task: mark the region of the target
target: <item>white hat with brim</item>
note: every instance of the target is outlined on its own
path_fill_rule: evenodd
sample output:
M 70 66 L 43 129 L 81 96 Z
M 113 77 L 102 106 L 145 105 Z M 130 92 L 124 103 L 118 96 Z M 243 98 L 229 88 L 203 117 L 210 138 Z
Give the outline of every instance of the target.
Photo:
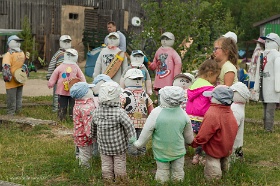
M 143 78 L 144 77 L 142 71 L 138 69 L 134 68 L 131 69 L 130 69 L 125 73 L 124 78 L 124 79 L 129 78 L 130 79 Z
M 280 38 L 278 34 L 274 33 L 270 33 L 264 37 L 259 37 L 265 40 L 268 39 L 274 41 L 278 44 L 279 47 L 280 45 Z

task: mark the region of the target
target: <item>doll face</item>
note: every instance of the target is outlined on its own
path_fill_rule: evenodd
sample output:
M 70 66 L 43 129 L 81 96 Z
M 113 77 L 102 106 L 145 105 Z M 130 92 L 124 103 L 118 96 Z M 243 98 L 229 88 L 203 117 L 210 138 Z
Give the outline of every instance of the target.
M 265 49 L 267 50 L 268 49 L 269 50 L 274 49 L 279 50 L 279 46 L 278 45 L 275 41 L 268 39 L 266 39 L 265 42 Z
M 116 36 L 112 35 L 108 38 L 108 46 L 119 46 L 119 42 L 120 42 L 118 38 Z
M 21 43 L 20 41 L 12 40 L 11 40 L 8 45 L 9 47 L 10 48 L 16 50 L 16 51 L 20 51 Z
M 180 78 L 176 78 L 173 83 L 173 86 L 178 86 L 184 89 L 184 90 L 189 88 L 192 84 L 192 83 L 188 78 L 182 77 L 178 77 Z
M 172 47 L 174 44 L 174 40 L 171 39 L 165 36 L 164 35 L 161 39 L 161 43 L 163 47 Z
M 140 54 L 135 54 L 137 55 L 132 55 L 130 56 L 131 64 L 133 67 L 138 67 L 142 65 L 144 61 L 144 56 Z
M 67 49 L 71 48 L 71 40 L 67 39 L 65 40 L 60 41 L 60 42 L 59 45 L 60 43 L 60 48 Z
M 78 59 L 78 55 L 74 55 L 69 52 L 65 52 L 64 55 L 64 62 L 73 63 L 73 64 L 77 63 Z
M 126 88 L 127 87 L 142 87 L 143 82 L 143 78 L 141 77 L 139 77 L 134 79 L 126 78 L 124 82 Z

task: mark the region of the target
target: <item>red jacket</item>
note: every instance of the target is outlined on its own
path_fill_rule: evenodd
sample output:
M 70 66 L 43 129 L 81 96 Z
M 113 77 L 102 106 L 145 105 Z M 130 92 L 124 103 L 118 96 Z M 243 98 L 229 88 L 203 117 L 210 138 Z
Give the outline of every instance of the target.
M 209 108 L 205 115 L 200 129 L 198 134 L 195 138 L 191 145 L 192 147 L 196 147 L 202 145 L 203 150 L 209 155 L 215 158 L 220 158 L 229 156 L 232 152 L 234 142 L 238 129 L 238 125 L 230 106 L 221 105 L 219 104 L 211 103 Z

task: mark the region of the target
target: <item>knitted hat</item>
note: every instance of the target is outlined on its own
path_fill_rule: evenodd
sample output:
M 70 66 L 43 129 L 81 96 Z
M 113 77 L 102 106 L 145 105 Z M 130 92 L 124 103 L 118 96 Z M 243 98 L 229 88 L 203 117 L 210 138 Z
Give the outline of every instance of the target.
M 74 84 L 70 89 L 70 96 L 75 99 L 79 99 L 83 97 L 87 94 L 90 87 L 92 87 L 92 84 L 89 84 L 85 82 L 78 82 Z
M 121 88 L 119 84 L 113 81 L 111 81 L 103 83 L 100 87 L 99 94 L 99 100 L 100 102 L 104 102 L 112 100 L 120 96 L 121 90 Z
M 237 91 L 245 100 L 248 100 L 250 96 L 250 92 L 248 88 L 245 84 L 241 82 L 238 82 L 234 84 L 230 87 L 233 91 Z
M 233 101 L 233 91 L 230 87 L 223 85 L 217 85 L 219 86 L 215 87 L 213 91 L 204 91 L 203 94 L 205 97 L 213 97 L 224 105 L 231 105 Z
M 165 86 L 165 87 L 159 90 L 160 98 L 162 98 L 165 102 L 171 106 L 176 106 L 181 104 L 185 99 L 185 92 L 181 87 L 175 86 Z

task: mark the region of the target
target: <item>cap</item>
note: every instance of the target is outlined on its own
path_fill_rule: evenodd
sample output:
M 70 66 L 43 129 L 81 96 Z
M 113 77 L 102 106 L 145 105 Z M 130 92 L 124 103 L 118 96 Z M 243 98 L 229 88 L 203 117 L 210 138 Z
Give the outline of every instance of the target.
M 70 36 L 68 35 L 63 35 L 60 37 L 60 41 L 69 40 L 71 41 L 72 40 Z
M 183 74 L 179 74 L 174 77 L 174 80 L 178 78 L 182 77 L 187 79 L 193 83 L 194 81 L 194 76 L 192 74 L 188 73 L 181 73 Z
M 95 84 L 96 84 L 102 80 L 106 82 L 113 81 L 110 77 L 110 76 L 104 74 L 101 74 L 97 75 L 94 79 L 92 83 Z
M 70 53 L 75 56 L 79 55 L 78 54 L 77 50 L 70 48 L 65 50 L 66 53 Z
M 118 33 L 116 32 L 113 32 L 109 33 L 108 37 L 112 36 L 112 35 L 118 38 L 119 40 L 120 37 Z
M 256 40 L 254 38 L 254 41 L 262 44 L 265 44 L 265 40 L 260 37 Z
M 274 33 L 270 33 L 264 37 L 260 37 L 260 38 L 265 40 L 268 39 L 274 41 L 278 44 L 279 47 L 280 45 L 280 39 L 278 35 L 279 34 Z
M 176 40 L 175 39 L 174 35 L 170 32 L 166 32 L 162 34 L 161 37 L 161 39 L 164 35 L 165 36 L 172 40 Z
M 89 84 L 85 82 L 78 82 L 74 84 L 73 85 L 70 89 L 70 96 L 75 99 L 79 99 L 83 97 L 87 94 L 89 89 L 92 85 Z
M 172 106 L 176 106 L 181 104 L 185 99 L 185 92 L 181 87 L 175 86 L 165 86 L 165 87 L 159 90 L 160 98 L 164 100 L 168 105 Z
M 111 82 L 107 82 L 103 83 L 100 87 L 99 94 L 99 100 L 100 102 L 104 102 L 112 100 L 120 96 L 121 92 L 122 92 L 121 88 L 119 84 L 113 81 L 109 81 Z
M 228 38 L 232 38 L 235 42 L 236 44 L 237 42 L 237 35 L 233 32 L 230 31 L 223 35 L 223 36 Z
M 213 91 L 204 91 L 203 94 L 205 97 L 213 97 L 223 104 L 224 105 L 231 105 L 233 101 L 233 91 L 230 87 L 223 85 L 217 85 L 219 86 L 215 87 Z
M 234 84 L 230 87 L 233 91 L 237 91 L 245 100 L 248 100 L 250 96 L 250 92 L 248 88 L 245 84 L 241 82 L 238 82 Z
M 141 77 L 142 79 L 144 77 L 142 71 L 140 69 L 132 68 L 133 69 L 129 69 L 126 73 L 125 72 L 124 79 L 128 78 L 133 79 Z
M 24 41 L 24 39 L 22 39 L 15 35 L 13 35 L 8 38 L 7 45 L 9 44 L 11 40 L 20 41 Z
M 140 50 L 133 50 L 131 54 L 133 56 L 137 54 L 140 54 L 144 56 L 144 53 Z

